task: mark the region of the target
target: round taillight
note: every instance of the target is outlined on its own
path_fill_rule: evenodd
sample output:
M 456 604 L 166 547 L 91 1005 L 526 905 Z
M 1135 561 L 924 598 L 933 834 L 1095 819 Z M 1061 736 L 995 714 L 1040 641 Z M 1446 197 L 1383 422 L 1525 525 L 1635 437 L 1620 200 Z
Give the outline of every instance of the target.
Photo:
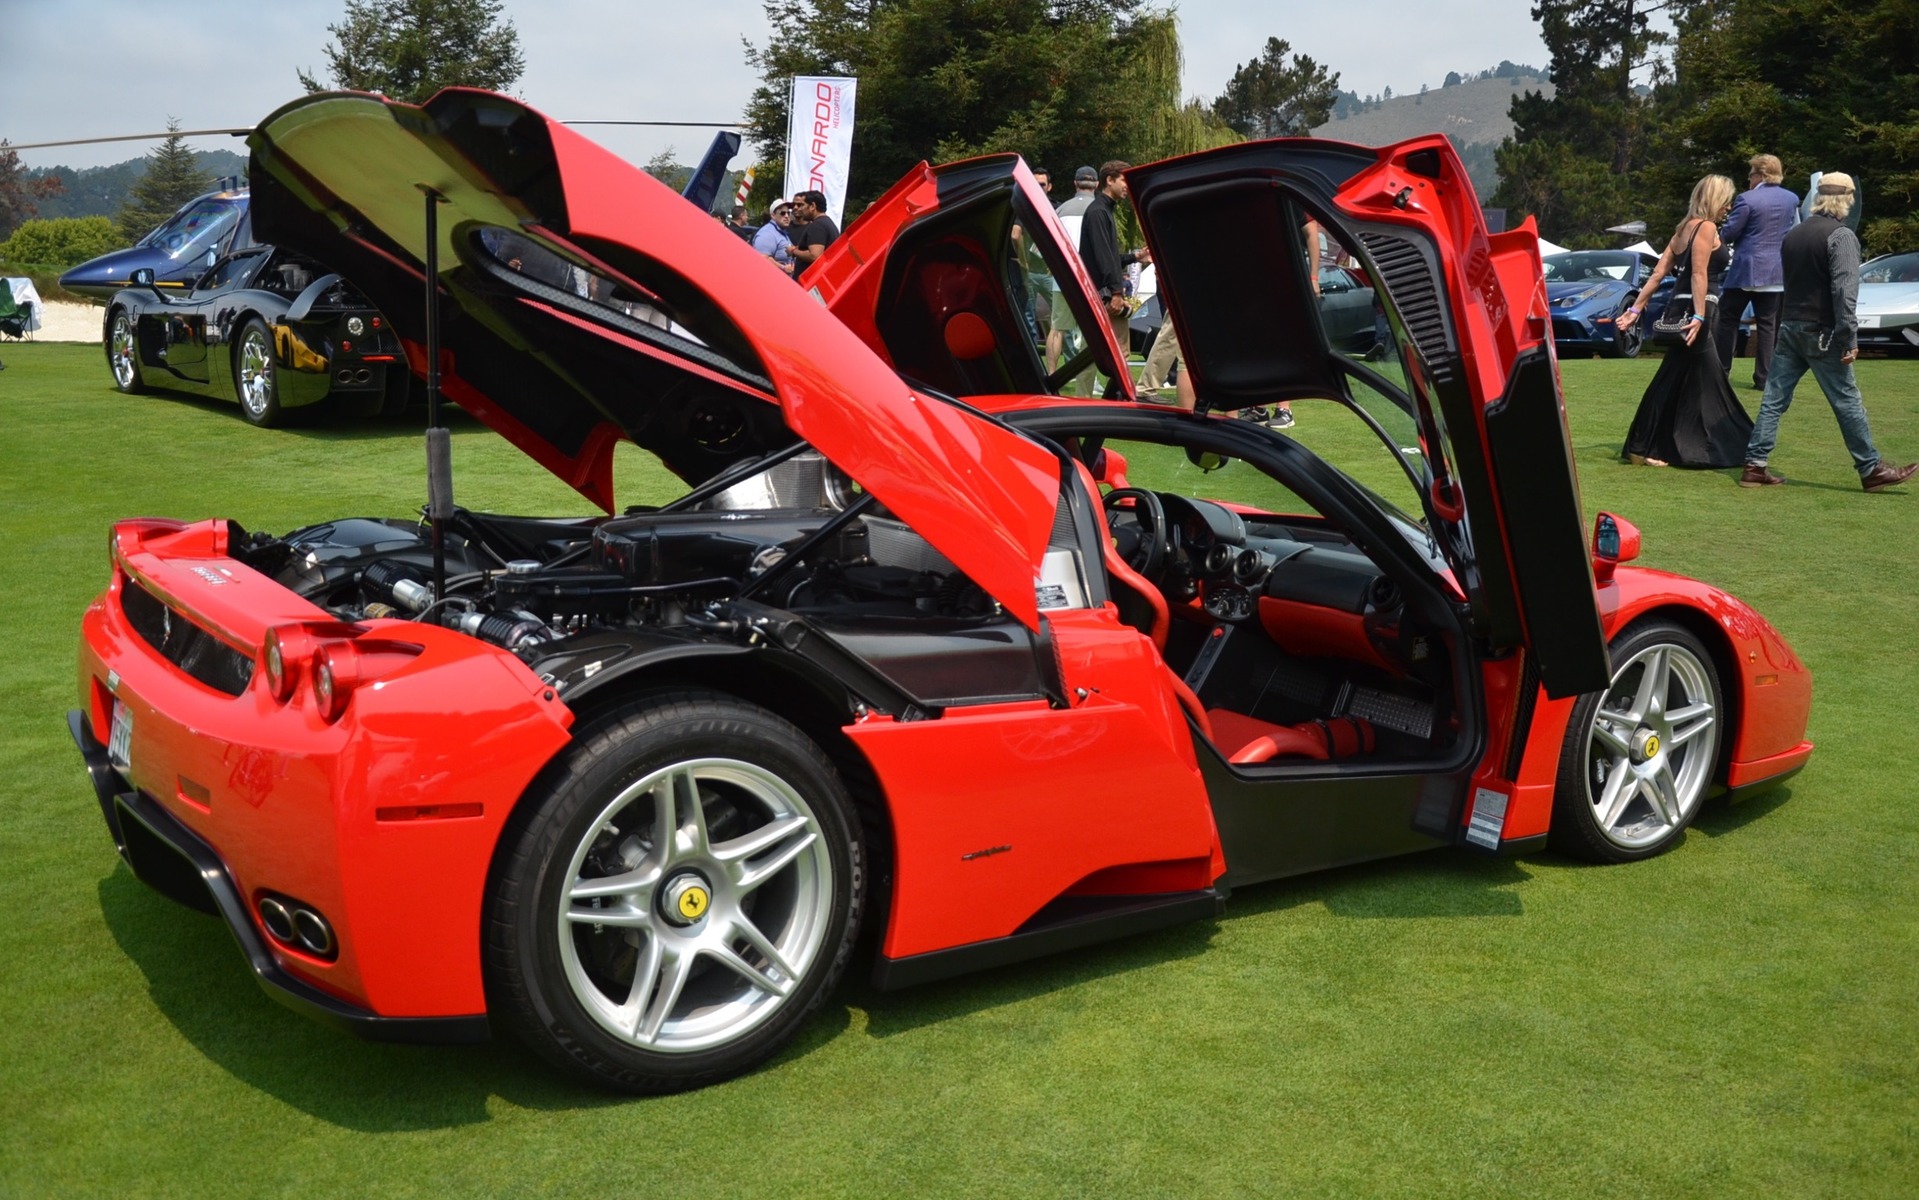
M 315 656 L 313 666 L 313 692 L 317 710 L 324 719 L 330 722 L 338 720 L 343 713 L 358 678 L 356 649 L 350 642 L 336 642 L 323 647 Z
M 329 658 L 323 651 L 316 663 L 313 675 L 315 700 L 319 711 L 330 720 L 336 715 L 332 710 L 335 698 L 334 678 Z
M 263 662 L 269 691 L 275 700 L 283 702 L 288 698 L 290 678 L 287 672 L 283 650 L 277 631 L 269 630 L 266 636 L 263 651 Z
M 313 634 L 305 627 L 295 624 L 269 629 L 263 640 L 260 656 L 262 671 L 269 693 L 276 702 L 285 703 L 291 699 L 298 685 L 301 673 L 310 664 L 314 643 Z

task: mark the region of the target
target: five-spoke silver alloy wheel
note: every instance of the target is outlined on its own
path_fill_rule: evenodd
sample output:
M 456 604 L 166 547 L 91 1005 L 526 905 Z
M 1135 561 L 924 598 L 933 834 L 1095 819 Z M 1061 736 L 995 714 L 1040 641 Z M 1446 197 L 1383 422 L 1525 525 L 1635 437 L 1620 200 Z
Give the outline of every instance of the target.
M 1720 687 L 1710 656 L 1690 632 L 1660 623 L 1632 631 L 1613 645 L 1615 671 L 1606 693 L 1579 701 L 1562 763 L 1560 807 L 1554 833 L 1576 833 L 1569 847 L 1593 857 L 1615 861 L 1647 856 L 1668 847 L 1694 818 L 1713 781 L 1720 741 Z
M 623 1042 L 660 1053 L 695 1052 L 734 1041 L 768 1019 L 788 998 L 825 947 L 834 907 L 833 867 L 817 818 L 798 790 L 764 766 L 724 757 L 674 763 L 633 783 L 610 801 L 570 857 L 566 901 L 559 913 L 559 948 L 568 984 L 578 1002 L 604 1030 Z
M 265 423 L 277 413 L 272 347 L 267 330 L 257 322 L 249 323 L 243 334 L 240 347 L 236 384 L 240 401 L 249 420 L 255 423 Z
M 117 388 L 126 394 L 142 391 L 135 354 L 135 339 L 131 317 L 124 311 L 118 311 L 113 318 L 108 339 L 108 357 Z

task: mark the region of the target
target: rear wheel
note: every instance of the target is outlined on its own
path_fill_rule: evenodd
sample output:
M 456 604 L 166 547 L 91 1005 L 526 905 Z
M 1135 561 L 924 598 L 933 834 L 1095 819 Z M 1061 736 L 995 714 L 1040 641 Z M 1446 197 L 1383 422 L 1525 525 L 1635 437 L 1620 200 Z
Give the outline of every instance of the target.
M 274 427 L 280 423 L 282 416 L 277 387 L 277 371 L 271 334 L 263 322 L 254 317 L 244 324 L 235 351 L 235 381 L 244 418 L 257 427 Z
M 1720 739 L 1723 692 L 1709 653 L 1692 633 L 1674 624 L 1656 621 L 1629 627 L 1610 648 L 1616 668 L 1608 690 L 1579 698 L 1563 745 L 1551 832 L 1552 845 L 1563 852 L 1597 862 L 1627 862 L 1659 854 L 1677 842 L 1696 814 L 1712 782 Z
M 767 711 L 715 693 L 679 693 L 640 700 L 596 722 L 524 801 L 493 870 L 486 925 L 489 1011 L 549 1059 L 599 1083 L 637 1092 L 666 1092 L 705 1085 L 749 1070 L 777 1052 L 827 996 L 850 958 L 863 901 L 862 847 L 852 806 L 829 761 L 799 730 Z
M 141 394 L 147 390 L 140 373 L 135 329 L 132 317 L 125 309 L 115 309 L 110 320 L 106 351 L 110 367 L 117 389 L 124 394 Z

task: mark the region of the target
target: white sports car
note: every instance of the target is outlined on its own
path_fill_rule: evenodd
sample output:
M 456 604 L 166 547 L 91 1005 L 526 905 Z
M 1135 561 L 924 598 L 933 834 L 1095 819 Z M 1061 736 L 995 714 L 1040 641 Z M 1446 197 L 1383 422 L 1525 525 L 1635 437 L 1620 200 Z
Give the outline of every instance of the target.
M 1919 251 L 1877 257 L 1863 264 L 1858 299 L 1859 345 L 1907 353 L 1919 351 Z

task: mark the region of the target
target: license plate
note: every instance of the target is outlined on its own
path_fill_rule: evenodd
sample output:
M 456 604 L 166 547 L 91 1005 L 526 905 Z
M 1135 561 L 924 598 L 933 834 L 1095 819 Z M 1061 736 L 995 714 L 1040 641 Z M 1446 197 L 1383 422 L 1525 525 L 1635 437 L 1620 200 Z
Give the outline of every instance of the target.
M 1880 317 L 1876 314 L 1871 315 L 1860 315 L 1858 319 L 1859 328 L 1878 328 L 1880 321 Z
M 108 750 L 111 764 L 124 774 L 130 772 L 130 749 L 133 727 L 132 713 L 125 703 L 117 699 L 114 701 Z

